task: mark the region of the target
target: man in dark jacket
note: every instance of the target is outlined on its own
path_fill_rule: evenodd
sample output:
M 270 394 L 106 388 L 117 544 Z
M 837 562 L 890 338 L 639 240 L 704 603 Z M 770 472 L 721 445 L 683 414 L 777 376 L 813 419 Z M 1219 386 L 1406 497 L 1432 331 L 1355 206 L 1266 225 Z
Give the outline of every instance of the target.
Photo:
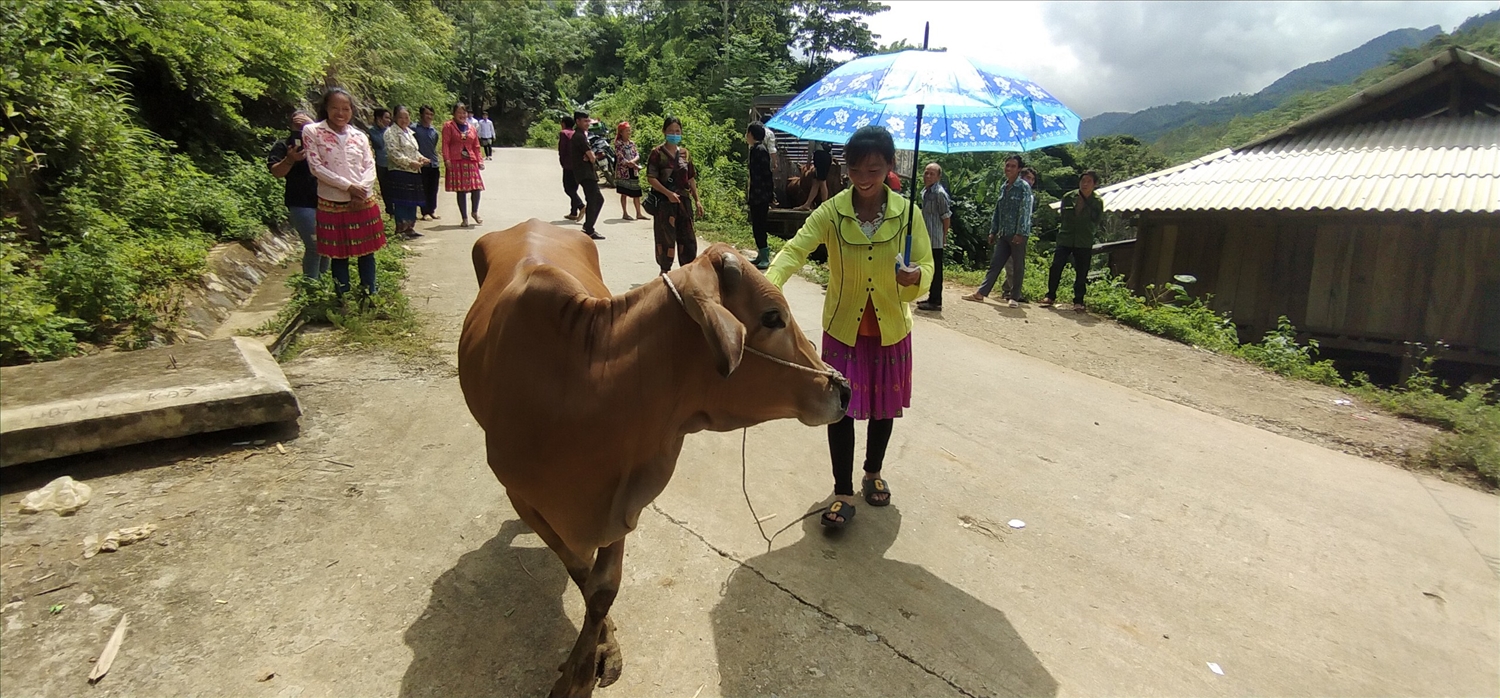
M 558 146 L 559 163 L 563 171 L 563 188 L 570 200 L 570 212 L 564 218 L 574 221 L 578 220 L 585 207 L 584 202 L 578 196 L 578 184 L 573 172 L 571 164 L 571 141 L 574 134 L 575 121 L 572 116 L 564 115 L 561 120 L 562 128 L 559 133 Z
M 588 138 L 588 130 L 592 120 L 586 112 L 578 111 L 574 113 L 575 128 L 571 140 L 571 153 L 570 166 L 579 187 L 583 191 L 586 202 L 584 213 L 583 232 L 595 240 L 603 240 L 604 236 L 598 233 L 595 226 L 603 206 L 604 198 L 599 188 L 598 177 L 595 163 L 596 159 Z
M 770 153 L 765 143 L 766 131 L 764 125 L 757 121 L 747 126 L 746 141 L 749 146 L 749 178 L 746 197 L 752 231 L 757 248 L 756 267 L 763 271 L 769 267 L 771 259 L 767 235 L 769 230 L 768 213 L 775 198 L 773 173 Z
M 425 199 L 420 211 L 423 218 L 429 220 L 436 220 L 440 218 L 436 211 L 437 205 L 437 198 L 440 182 L 440 171 L 438 163 L 441 159 L 437 151 L 439 134 L 433 124 L 435 117 L 434 108 L 423 104 L 419 109 L 419 123 L 412 127 L 420 154 L 428 159 L 429 163 L 421 168 L 421 173 Z
M 1095 192 L 1098 182 L 1098 174 L 1090 169 L 1080 176 L 1079 188 L 1064 195 L 1060 207 L 1061 224 L 1057 237 L 1055 254 L 1050 270 L 1047 296 L 1038 304 L 1044 307 L 1054 305 L 1064 268 L 1071 262 L 1075 272 L 1073 295 L 1073 310 L 1080 312 L 1085 311 L 1085 295 L 1094 242 L 1104 209 L 1103 201 Z

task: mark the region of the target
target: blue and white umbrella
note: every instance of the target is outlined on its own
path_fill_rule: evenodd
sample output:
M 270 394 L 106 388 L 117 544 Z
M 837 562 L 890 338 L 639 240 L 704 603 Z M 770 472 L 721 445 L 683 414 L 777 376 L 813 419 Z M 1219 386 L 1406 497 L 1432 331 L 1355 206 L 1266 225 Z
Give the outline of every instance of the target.
M 1023 151 L 1078 141 L 1079 117 L 1039 85 L 989 62 L 946 52 L 913 50 L 856 59 L 839 67 L 792 100 L 765 125 L 769 128 L 807 140 L 843 143 L 858 129 L 875 123 L 890 131 L 898 149 L 917 150 L 919 128 L 921 149 L 928 152 Z

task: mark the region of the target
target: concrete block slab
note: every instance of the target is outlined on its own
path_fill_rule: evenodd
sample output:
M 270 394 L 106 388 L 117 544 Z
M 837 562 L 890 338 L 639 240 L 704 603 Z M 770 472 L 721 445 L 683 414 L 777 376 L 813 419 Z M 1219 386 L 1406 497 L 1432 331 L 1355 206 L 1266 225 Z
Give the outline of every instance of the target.
M 263 345 L 253 339 L 235 337 L 224 339 L 30 365 L 0 368 L 0 467 L 193 434 L 297 419 L 301 409 L 282 370 Z

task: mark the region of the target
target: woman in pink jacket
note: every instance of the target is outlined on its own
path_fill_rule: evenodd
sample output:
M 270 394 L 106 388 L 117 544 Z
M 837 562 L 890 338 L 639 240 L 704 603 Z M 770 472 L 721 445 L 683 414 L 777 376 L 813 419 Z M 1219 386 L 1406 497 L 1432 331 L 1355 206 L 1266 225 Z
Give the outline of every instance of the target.
M 361 284 L 368 295 L 375 295 L 376 287 L 374 253 L 385 244 L 384 223 L 375 197 L 376 169 L 371 145 L 365 132 L 350 125 L 355 110 L 351 94 L 340 88 L 331 88 L 325 93 L 317 115 L 319 120 L 303 127 L 303 143 L 308 166 L 318 182 L 317 235 L 318 252 L 332 259 L 331 268 L 337 293 L 342 294 L 350 289 L 348 259 L 356 256 Z
M 480 172 L 483 168 L 481 147 L 477 129 L 470 123 L 466 106 L 458 102 L 454 107 L 451 120 L 443 126 L 441 143 L 443 159 L 446 165 L 445 187 L 448 191 L 457 193 L 457 201 L 464 228 L 469 226 L 470 216 L 476 225 L 483 222 L 479 215 L 480 192 L 485 188 Z M 466 193 L 470 201 L 470 208 L 465 205 Z

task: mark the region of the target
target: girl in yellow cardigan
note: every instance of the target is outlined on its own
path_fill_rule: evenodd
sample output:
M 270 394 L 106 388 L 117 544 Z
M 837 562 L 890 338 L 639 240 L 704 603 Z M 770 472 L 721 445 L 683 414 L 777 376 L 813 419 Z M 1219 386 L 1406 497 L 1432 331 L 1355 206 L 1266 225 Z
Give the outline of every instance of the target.
M 895 420 L 910 403 L 912 391 L 911 303 L 927 294 L 934 271 L 931 245 L 920 210 L 909 212 L 912 203 L 893 193 L 885 181 L 894 164 L 895 148 L 891 134 L 880 126 L 868 126 L 857 131 L 843 148 L 851 187 L 825 202 L 810 215 L 795 237 L 784 246 L 765 275 L 779 287 L 806 263 L 807 257 L 820 245 L 827 245 L 830 280 L 824 302 L 822 358 L 829 366 L 841 372 L 851 382 L 852 394 L 847 416 L 828 431 L 836 500 L 823 515 L 822 524 L 841 528 L 854 517 L 852 477 L 855 441 L 854 420 L 869 420 L 863 491 L 866 502 L 876 507 L 890 504 L 890 490 L 880 472 Z M 912 236 L 912 260 L 901 261 L 908 234 Z

